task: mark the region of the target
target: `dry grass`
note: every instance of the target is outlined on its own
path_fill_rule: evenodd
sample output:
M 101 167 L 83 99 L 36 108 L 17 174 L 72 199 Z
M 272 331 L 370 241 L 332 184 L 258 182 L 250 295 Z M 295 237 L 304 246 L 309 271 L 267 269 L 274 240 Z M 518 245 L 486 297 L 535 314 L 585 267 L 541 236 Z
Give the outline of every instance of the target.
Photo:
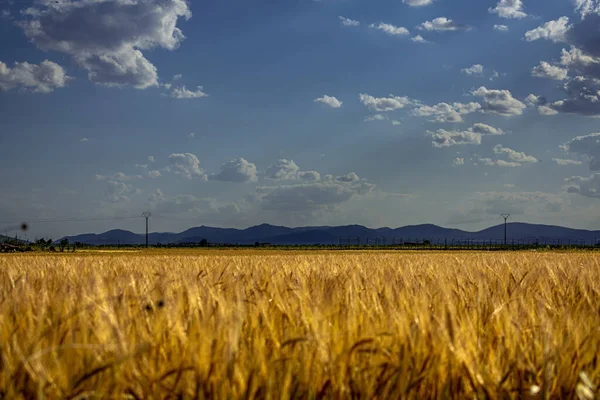
M 0 398 L 302 398 L 596 398 L 600 374 L 600 268 L 596 254 L 520 253 L 244 252 L 187 252 L 53 255 L 14 255 L 0 257 L 0 393 Z

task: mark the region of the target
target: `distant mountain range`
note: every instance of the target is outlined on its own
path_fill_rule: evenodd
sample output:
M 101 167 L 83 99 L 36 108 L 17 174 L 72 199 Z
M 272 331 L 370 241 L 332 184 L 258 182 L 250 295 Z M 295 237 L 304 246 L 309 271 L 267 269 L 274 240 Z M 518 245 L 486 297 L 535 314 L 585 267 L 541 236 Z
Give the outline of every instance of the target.
M 430 224 L 407 226 L 393 229 L 389 228 L 370 229 L 360 225 L 338 226 L 320 226 L 292 228 L 264 224 L 244 229 L 220 228 L 203 226 L 191 228 L 181 233 L 150 233 L 149 244 L 175 244 L 192 242 L 198 243 L 204 238 L 210 243 L 247 245 L 257 243 L 269 243 L 275 245 L 293 245 L 338 244 L 341 238 L 343 244 L 348 243 L 348 238 L 352 237 L 352 243 L 356 244 L 356 239 L 360 238 L 360 244 L 374 243 L 377 237 L 381 244 L 383 237 L 386 243 L 417 242 L 426 239 L 433 243 L 456 240 L 498 241 L 504 239 L 504 224 L 495 226 L 476 232 L 445 228 Z M 587 245 L 600 239 L 600 231 L 581 230 L 554 226 L 520 223 L 509 223 L 507 229 L 509 242 L 523 240 L 529 243 L 537 240 L 542 244 L 546 242 L 550 244 L 558 240 L 565 244 L 571 241 L 584 241 Z M 100 234 L 86 234 L 65 237 L 72 243 L 77 242 L 92 245 L 139 245 L 145 243 L 145 235 L 123 230 L 113 230 Z

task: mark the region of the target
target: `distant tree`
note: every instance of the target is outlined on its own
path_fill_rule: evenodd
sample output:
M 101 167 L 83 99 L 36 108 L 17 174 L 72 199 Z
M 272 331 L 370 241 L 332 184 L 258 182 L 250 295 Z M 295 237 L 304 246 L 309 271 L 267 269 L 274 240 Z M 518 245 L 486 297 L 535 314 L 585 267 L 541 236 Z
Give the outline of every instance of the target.
M 64 238 L 59 243 L 61 251 L 62 252 L 64 252 L 65 248 L 67 247 L 69 243 L 68 239 Z
M 202 239 L 199 244 L 200 247 L 208 247 L 208 241 L 206 239 Z
M 48 246 L 51 246 L 53 242 L 53 241 L 52 239 L 48 239 L 46 242 L 47 247 Z

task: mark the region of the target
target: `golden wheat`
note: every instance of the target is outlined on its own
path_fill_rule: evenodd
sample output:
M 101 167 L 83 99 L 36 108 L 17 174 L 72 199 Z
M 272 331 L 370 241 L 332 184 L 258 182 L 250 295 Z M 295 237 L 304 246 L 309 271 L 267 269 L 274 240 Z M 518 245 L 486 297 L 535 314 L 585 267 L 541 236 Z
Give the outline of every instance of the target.
M 600 372 L 600 270 L 597 256 L 591 253 L 467 253 L 399 252 L 151 251 L 119 254 L 9 255 L 0 257 L 0 398 L 131 398 L 148 399 L 179 398 L 535 398 L 596 398 Z

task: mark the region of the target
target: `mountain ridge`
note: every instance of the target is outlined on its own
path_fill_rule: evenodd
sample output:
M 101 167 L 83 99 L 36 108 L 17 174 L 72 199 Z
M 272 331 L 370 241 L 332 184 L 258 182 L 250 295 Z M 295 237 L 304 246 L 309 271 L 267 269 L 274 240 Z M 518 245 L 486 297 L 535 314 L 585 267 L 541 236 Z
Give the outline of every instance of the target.
M 349 243 L 366 244 L 368 239 L 372 241 L 385 237 L 385 243 L 389 244 L 427 239 L 432 242 L 450 240 L 489 240 L 496 241 L 504 239 L 504 223 L 478 231 L 471 232 L 453 228 L 447 228 L 432 224 L 411 225 L 395 228 L 370 228 L 360 225 L 330 226 L 309 226 L 292 228 L 267 224 L 261 224 L 243 229 L 202 226 L 190 228 L 178 233 L 168 232 L 155 232 L 149 234 L 149 244 L 160 244 L 197 243 L 204 239 L 211 243 L 248 245 L 258 242 L 279 245 L 304 245 Z M 549 244 L 560 241 L 564 243 L 583 240 L 586 244 L 595 243 L 600 237 L 600 230 L 577 229 L 551 225 L 512 222 L 507 225 L 508 242 L 524 240 L 531 242 L 536 241 Z M 145 243 L 145 235 L 121 229 L 115 229 L 99 234 L 89 233 L 64 237 L 71 242 L 78 242 L 90 245 L 140 245 Z

